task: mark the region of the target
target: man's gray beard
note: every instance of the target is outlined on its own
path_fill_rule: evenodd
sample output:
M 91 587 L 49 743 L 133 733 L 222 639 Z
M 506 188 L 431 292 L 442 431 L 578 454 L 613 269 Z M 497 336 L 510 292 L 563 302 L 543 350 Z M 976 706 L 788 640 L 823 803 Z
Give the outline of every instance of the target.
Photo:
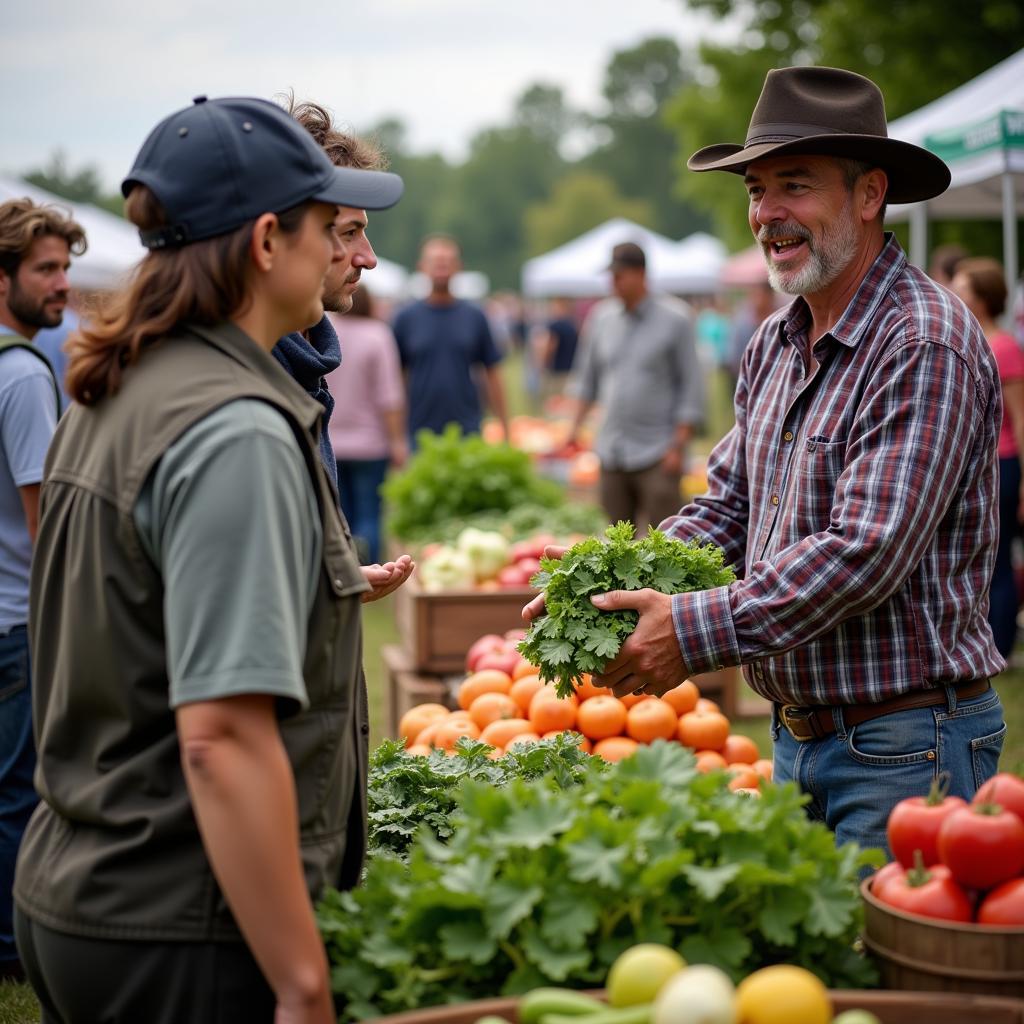
M 835 220 L 824 228 L 819 241 L 807 237 L 808 256 L 803 266 L 797 271 L 787 271 L 773 262 L 769 254 L 765 253 L 769 282 L 773 288 L 784 293 L 794 295 L 805 295 L 817 293 L 832 283 L 854 259 L 857 239 L 853 220 L 851 196 Z

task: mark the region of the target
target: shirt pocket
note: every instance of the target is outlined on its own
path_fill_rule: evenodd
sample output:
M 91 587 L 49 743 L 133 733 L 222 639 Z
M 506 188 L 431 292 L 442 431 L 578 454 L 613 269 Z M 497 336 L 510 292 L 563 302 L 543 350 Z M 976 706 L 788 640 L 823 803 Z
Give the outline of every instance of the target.
M 802 446 L 795 456 L 790 479 L 792 497 L 789 503 L 794 535 L 801 537 L 827 530 L 830 526 L 837 485 L 845 466 L 846 441 L 833 441 L 817 436 L 811 436 L 804 439 Z

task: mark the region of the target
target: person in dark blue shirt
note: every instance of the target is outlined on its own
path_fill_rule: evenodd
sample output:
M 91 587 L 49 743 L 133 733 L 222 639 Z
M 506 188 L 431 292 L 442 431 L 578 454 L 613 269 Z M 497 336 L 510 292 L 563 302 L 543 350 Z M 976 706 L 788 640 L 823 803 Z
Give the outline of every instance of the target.
M 450 289 L 451 278 L 462 268 L 458 243 L 448 236 L 433 235 L 422 246 L 419 268 L 430 280 L 431 290 L 427 298 L 404 308 L 395 319 L 394 331 L 407 384 L 409 433 L 412 440 L 420 429 L 440 433 L 450 423 L 457 423 L 464 433 L 479 433 L 482 419 L 481 384 L 485 390 L 489 405 L 501 423 L 506 440 L 508 436 L 508 419 L 499 365 L 501 357 L 484 314 L 477 306 L 454 297 Z

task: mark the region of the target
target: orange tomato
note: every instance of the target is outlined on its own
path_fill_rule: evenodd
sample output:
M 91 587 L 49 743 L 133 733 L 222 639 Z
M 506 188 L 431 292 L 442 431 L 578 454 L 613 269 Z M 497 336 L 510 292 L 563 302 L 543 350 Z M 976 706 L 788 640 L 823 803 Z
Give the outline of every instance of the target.
M 592 740 L 600 740 L 621 734 L 625 729 L 628 711 L 620 700 L 609 693 L 608 695 L 597 695 L 581 703 L 577 711 L 577 727 L 582 734 Z
M 507 673 L 494 669 L 486 669 L 471 674 L 460 684 L 458 694 L 458 702 L 461 709 L 468 709 L 476 698 L 486 692 L 499 692 L 507 694 L 511 687 L 513 681 Z
M 720 712 L 721 710 L 720 706 L 713 700 L 704 697 L 700 697 L 697 702 L 694 710 L 705 712 Z
M 594 698 L 592 697 L 611 695 L 611 691 L 609 688 L 597 686 L 593 683 L 591 675 L 584 672 L 581 683 L 576 690 L 576 696 L 581 702 Z
M 470 719 L 461 719 L 452 715 L 448 720 L 439 723 L 437 731 L 433 738 L 433 745 L 448 751 L 453 749 L 457 740 L 462 737 L 468 737 L 472 739 L 478 739 L 482 733 L 479 727 Z
M 694 710 L 700 697 L 700 693 L 696 684 L 687 679 L 676 687 L 661 695 L 661 699 L 671 705 L 678 717 L 693 710 Z
M 635 740 L 625 736 L 614 736 L 602 740 L 594 745 L 593 754 L 611 762 L 621 761 L 635 753 L 639 745 Z
M 572 698 L 559 698 L 555 696 L 554 689 L 545 687 L 537 692 L 531 700 L 528 715 L 529 719 L 539 734 L 573 728 L 576 724 L 577 710 L 577 702 Z
M 429 756 L 432 751 L 429 746 L 421 744 L 413 744 L 407 748 L 406 753 L 412 756 Z
M 405 739 L 407 743 L 412 743 L 422 730 L 432 721 L 445 717 L 449 714 L 449 709 L 438 703 L 424 703 L 410 708 L 402 717 L 399 724 L 398 733 L 399 737 Z
M 679 717 L 677 736 L 681 743 L 696 750 L 721 750 L 729 734 L 730 725 L 726 717 L 717 712 L 703 712 L 696 710 Z
M 647 694 L 633 694 L 631 693 L 619 698 L 624 705 L 628 709 L 643 701 L 653 699 L 651 695 Z
M 533 727 L 529 720 L 522 718 L 497 719 L 481 731 L 479 738 L 483 742 L 504 749 L 510 740 L 522 733 L 533 731 Z
M 592 743 L 585 735 L 581 735 L 573 730 L 562 730 L 560 731 L 553 731 L 543 734 L 542 739 L 546 740 L 554 738 L 561 735 L 576 735 L 579 741 L 577 745 L 586 753 L 591 753 L 592 749 Z
M 505 752 L 507 753 L 519 747 L 533 744 L 539 742 L 541 737 L 535 732 L 525 732 L 517 735 L 511 739 L 505 748 Z
M 732 734 L 727 737 L 721 751 L 726 760 L 730 764 L 739 762 L 751 765 L 760 758 L 760 752 L 755 742 L 748 737 L 736 734 Z
M 537 667 L 524 658 L 522 658 L 513 669 L 512 678 L 514 682 L 524 677 L 537 674 Z
M 729 789 L 733 790 L 742 789 L 756 789 L 761 781 L 761 777 L 751 766 L 747 765 L 734 764 L 730 766 L 729 770 L 732 777 L 728 784 Z
M 412 746 L 425 746 L 429 749 L 434 749 L 436 733 L 442 724 L 448 722 L 451 716 L 449 715 L 442 718 L 436 719 L 428 724 L 414 739 Z
M 627 711 L 626 733 L 637 742 L 649 744 L 658 739 L 669 739 L 675 736 L 678 726 L 678 719 L 672 707 L 658 698 L 653 698 L 635 705 Z
M 497 692 L 491 692 L 482 694 L 474 700 L 469 710 L 469 717 L 481 730 L 497 719 L 518 717 L 520 710 L 519 706 L 510 695 Z
M 760 758 L 753 762 L 753 768 L 761 777 L 769 781 L 773 780 L 773 760 Z
M 534 674 L 523 676 L 516 680 L 509 691 L 509 695 L 515 700 L 520 710 L 524 714 L 528 713 L 530 703 L 533 697 L 544 685 L 535 671 Z
M 704 773 L 727 768 L 726 761 L 719 752 L 708 750 L 702 750 L 695 753 L 697 771 Z

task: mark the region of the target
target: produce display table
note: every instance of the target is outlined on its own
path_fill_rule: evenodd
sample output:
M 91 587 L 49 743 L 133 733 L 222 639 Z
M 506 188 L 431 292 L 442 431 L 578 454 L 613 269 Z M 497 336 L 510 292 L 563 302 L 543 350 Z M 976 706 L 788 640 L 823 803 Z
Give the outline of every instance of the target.
M 839 1013 L 849 1009 L 860 1008 L 874 1013 L 883 1024 L 1024 1024 L 1024 1000 L 943 993 L 843 990 L 830 991 L 834 1012 Z M 437 1007 L 371 1019 L 365 1024 L 474 1024 L 478 1019 L 487 1015 L 497 1015 L 514 1024 L 518 1022 L 515 999 L 492 999 L 457 1005 Z
M 456 686 L 462 675 L 446 676 L 421 672 L 415 666 L 413 658 L 405 648 L 397 644 L 388 644 L 381 647 L 381 656 L 385 667 L 387 680 L 387 717 L 386 736 L 397 737 L 400 719 L 412 706 L 428 703 L 437 703 L 453 709 L 457 707 Z

